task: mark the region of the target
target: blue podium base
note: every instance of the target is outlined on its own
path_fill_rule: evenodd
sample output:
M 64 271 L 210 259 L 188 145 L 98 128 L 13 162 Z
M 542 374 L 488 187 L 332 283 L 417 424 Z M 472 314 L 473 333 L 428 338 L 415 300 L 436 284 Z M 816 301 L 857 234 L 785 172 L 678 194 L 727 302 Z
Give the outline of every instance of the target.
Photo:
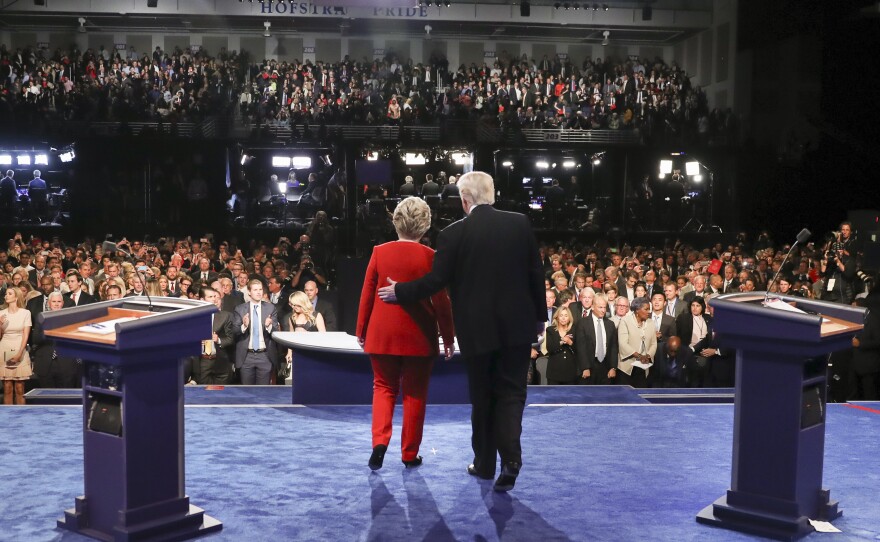
M 223 523 L 203 512 L 202 508 L 189 504 L 187 513 L 150 518 L 136 524 L 117 525 L 108 531 L 90 526 L 88 519 L 88 501 L 83 495 L 76 499 L 75 508 L 66 510 L 64 518 L 57 520 L 57 527 L 107 542 L 142 541 L 183 541 L 221 531 Z
M 808 518 L 804 516 L 782 514 L 757 507 L 729 504 L 728 495 L 724 495 L 698 513 L 695 520 L 699 523 L 783 541 L 796 541 L 815 531 Z M 829 494 L 828 490 L 822 490 L 822 496 L 825 500 L 818 518 L 827 522 L 842 516 L 842 511 L 838 509 L 838 503 L 828 501 Z M 743 495 L 738 495 L 737 500 L 743 499 Z

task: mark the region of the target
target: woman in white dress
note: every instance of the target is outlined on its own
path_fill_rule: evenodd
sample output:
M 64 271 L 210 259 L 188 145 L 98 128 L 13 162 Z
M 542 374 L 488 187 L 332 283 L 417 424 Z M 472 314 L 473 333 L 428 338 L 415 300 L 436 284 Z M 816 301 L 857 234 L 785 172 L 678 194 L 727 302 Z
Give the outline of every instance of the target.
M 4 397 L 4 404 L 14 404 L 25 405 L 24 384 L 33 374 L 31 363 L 26 347 L 32 324 L 30 311 L 25 308 L 25 294 L 20 288 L 9 287 L 6 291 L 4 299 L 7 308 L 0 310 L 0 352 L 2 352 L 3 363 L 0 367 L 0 377 L 3 381 Z

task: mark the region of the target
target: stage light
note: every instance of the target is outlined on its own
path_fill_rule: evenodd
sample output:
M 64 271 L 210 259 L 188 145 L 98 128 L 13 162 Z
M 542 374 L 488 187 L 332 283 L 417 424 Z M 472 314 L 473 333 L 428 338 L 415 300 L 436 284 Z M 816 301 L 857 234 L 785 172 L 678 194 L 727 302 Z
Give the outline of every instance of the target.
M 291 160 L 289 156 L 272 156 L 272 166 L 279 168 L 289 168 L 291 164 Z
M 699 162 L 694 161 L 686 162 L 686 174 L 689 176 L 694 176 L 699 174 L 699 166 L 700 166 Z
M 374 161 L 378 160 L 378 153 L 374 151 L 367 152 L 366 159 L 370 161 Z
M 253 160 L 253 156 L 248 155 L 246 154 L 242 154 L 240 161 L 241 166 L 247 166 Z
M 672 164 L 673 166 L 672 160 L 660 160 L 660 175 L 668 174 L 672 173 Z
M 502 162 L 502 166 L 505 167 L 510 167 L 513 165 L 512 161 L 507 160 L 507 161 Z
M 597 166 L 601 164 L 601 159 L 599 158 L 594 158 L 592 162 L 593 166 Z
M 423 165 L 426 163 L 426 159 L 424 155 L 420 153 L 405 153 L 405 165 Z
M 27 165 L 31 165 L 31 159 L 30 155 L 18 155 L 17 158 L 17 164 L 20 166 Z
M 695 183 L 699 183 L 702 181 L 703 177 L 701 174 L 698 174 L 691 177 L 692 179 Z
M 0 156 L 0 165 L 11 165 L 13 160 L 11 155 L 7 154 L 3 154 L 1 155 Z
M 291 160 L 291 164 L 294 169 L 309 169 L 312 165 L 312 161 L 311 157 L 307 156 L 294 156 Z
M 463 165 L 469 162 L 471 158 L 470 153 L 462 152 L 452 153 L 452 158 L 454 162 L 458 165 Z
M 321 159 L 325 166 L 332 166 L 332 162 L 330 154 L 326 154 L 321 157 Z
M 536 162 L 536 167 L 539 169 L 545 169 L 549 168 L 549 163 L 545 161 L 540 161 Z
M 573 160 L 566 160 L 562 162 L 562 167 L 568 169 L 576 167 L 576 162 Z
M 36 154 L 34 157 L 34 164 L 37 165 L 48 165 L 48 155 L 46 154 Z
M 74 160 L 75 156 L 75 152 L 71 149 L 66 151 L 59 154 L 58 156 L 62 163 L 68 163 Z
M 277 184 L 278 189 L 281 194 L 286 194 L 288 186 L 286 181 L 278 181 Z

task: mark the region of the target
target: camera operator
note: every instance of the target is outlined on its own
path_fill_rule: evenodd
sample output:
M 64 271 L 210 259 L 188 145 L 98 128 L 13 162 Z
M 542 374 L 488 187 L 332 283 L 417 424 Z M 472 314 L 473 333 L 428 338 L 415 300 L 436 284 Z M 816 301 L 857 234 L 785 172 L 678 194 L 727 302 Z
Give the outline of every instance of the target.
M 854 280 L 856 276 L 856 263 L 855 256 L 850 254 L 851 236 L 851 228 L 845 237 L 842 230 L 849 224 L 844 223 L 840 232 L 833 232 L 820 264 L 820 271 L 825 280 L 822 296 L 823 300 L 847 304 L 851 304 L 854 298 Z
M 315 267 L 311 257 L 304 253 L 299 264 L 296 268 L 296 272 L 291 280 L 291 286 L 295 289 L 302 290 L 306 282 L 310 280 L 315 281 L 319 288 L 326 288 L 327 284 L 326 274 L 322 269 Z

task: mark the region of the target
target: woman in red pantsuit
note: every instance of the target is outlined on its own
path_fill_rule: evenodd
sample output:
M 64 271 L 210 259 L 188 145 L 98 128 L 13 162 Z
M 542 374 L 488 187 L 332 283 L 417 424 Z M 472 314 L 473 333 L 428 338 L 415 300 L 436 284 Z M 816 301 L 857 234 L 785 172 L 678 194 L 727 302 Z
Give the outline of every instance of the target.
M 374 375 L 372 430 L 373 451 L 368 466 L 374 470 L 381 468 L 391 435 L 393 412 L 398 392 L 402 390 L 404 417 L 401 438 L 402 461 L 408 467 L 419 466 L 423 460 L 418 454 L 422 436 L 429 377 L 434 360 L 438 355 L 438 328 L 443 340 L 446 359 L 452 358 L 454 336 L 450 301 L 444 290 L 428 299 L 413 304 L 391 304 L 378 301 L 378 287 L 387 284 L 388 276 L 401 281 L 415 280 L 431 270 L 435 251 L 418 243 L 431 224 L 430 210 L 425 202 L 415 197 L 408 197 L 397 205 L 392 220 L 400 240 L 374 247 L 362 290 L 356 333 L 359 343 L 370 356 Z

